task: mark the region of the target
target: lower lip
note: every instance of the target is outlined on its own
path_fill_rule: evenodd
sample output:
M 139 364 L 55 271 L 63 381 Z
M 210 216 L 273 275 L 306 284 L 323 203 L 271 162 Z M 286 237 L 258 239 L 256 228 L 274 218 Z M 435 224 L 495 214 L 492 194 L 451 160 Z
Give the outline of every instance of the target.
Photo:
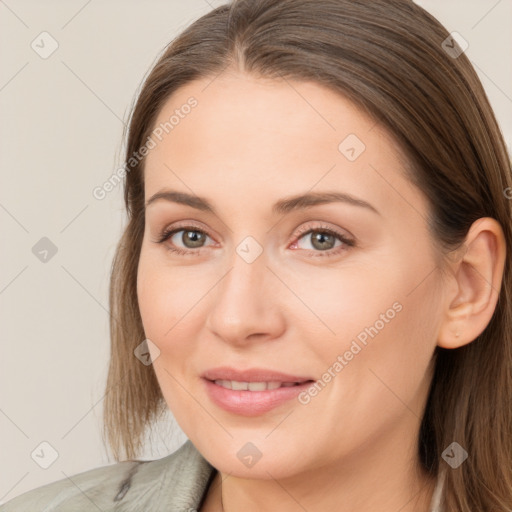
M 212 401 L 221 408 L 229 412 L 244 416 L 257 416 L 265 413 L 294 398 L 313 384 L 313 380 L 298 385 L 263 391 L 233 390 L 228 389 L 216 384 L 212 381 L 203 378 L 206 386 L 207 393 Z

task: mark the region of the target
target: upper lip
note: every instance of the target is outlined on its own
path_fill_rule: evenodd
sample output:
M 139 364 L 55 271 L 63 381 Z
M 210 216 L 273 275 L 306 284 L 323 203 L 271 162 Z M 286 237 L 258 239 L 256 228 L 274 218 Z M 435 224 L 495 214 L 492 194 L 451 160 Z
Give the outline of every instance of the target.
M 314 379 L 307 377 L 292 375 L 274 371 L 269 369 L 259 368 L 255 368 L 244 370 L 239 370 L 228 367 L 220 367 L 207 370 L 201 376 L 206 379 L 211 381 L 220 380 L 229 380 L 241 382 L 296 382 L 300 383 L 309 381 Z

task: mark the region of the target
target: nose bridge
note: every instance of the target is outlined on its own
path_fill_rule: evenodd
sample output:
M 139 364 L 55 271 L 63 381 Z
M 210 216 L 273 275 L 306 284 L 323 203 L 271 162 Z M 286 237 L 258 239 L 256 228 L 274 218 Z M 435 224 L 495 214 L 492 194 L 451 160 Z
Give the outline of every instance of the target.
M 271 293 L 271 285 L 269 281 L 273 276 L 267 267 L 267 258 L 262 246 L 252 237 L 245 237 L 234 249 L 229 262 L 229 268 L 223 279 L 219 282 L 209 314 L 207 323 L 210 330 L 222 338 L 233 342 L 242 341 L 252 334 L 268 334 L 276 328 L 276 315 L 278 310 L 273 303 L 276 295 Z
M 221 284 L 220 282 L 220 288 L 218 300 L 223 303 L 226 312 L 230 310 L 238 316 L 241 312 L 237 312 L 239 308 L 252 309 L 254 313 L 261 312 L 260 307 L 260 302 L 266 297 L 265 284 L 267 277 L 265 274 L 269 272 L 266 266 L 266 259 L 262 246 L 258 255 L 254 239 L 251 241 L 243 240 L 235 249 L 230 260 L 230 270 Z

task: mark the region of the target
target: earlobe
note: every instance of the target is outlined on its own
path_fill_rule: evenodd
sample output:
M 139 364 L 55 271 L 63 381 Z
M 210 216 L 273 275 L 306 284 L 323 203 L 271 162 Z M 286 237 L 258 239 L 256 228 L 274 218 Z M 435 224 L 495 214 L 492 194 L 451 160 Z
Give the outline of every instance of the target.
M 452 292 L 448 294 L 437 343 L 439 347 L 451 349 L 460 347 L 473 341 L 483 332 L 491 320 L 497 304 L 503 276 L 506 253 L 505 239 L 501 225 L 494 218 L 484 217 L 474 222 L 469 230 L 464 244 L 465 250 L 453 267 L 453 278 L 455 285 Z

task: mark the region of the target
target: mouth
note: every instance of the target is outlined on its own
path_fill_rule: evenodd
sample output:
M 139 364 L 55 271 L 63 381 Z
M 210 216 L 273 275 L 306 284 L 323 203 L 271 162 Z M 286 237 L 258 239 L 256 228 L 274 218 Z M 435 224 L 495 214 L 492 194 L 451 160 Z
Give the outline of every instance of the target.
M 298 406 L 299 402 L 294 400 L 301 392 L 305 392 L 316 380 L 280 374 L 277 381 L 275 373 L 271 375 L 267 372 L 259 372 L 259 377 L 249 378 L 246 373 L 245 380 L 236 380 L 232 378 L 233 372 L 224 372 L 223 378 L 208 378 L 203 374 L 202 379 L 205 393 L 212 403 L 224 411 L 240 416 L 251 417 L 260 416 L 278 407 L 285 407 Z
M 288 382 L 274 381 L 250 382 L 246 381 L 224 380 L 217 379 L 209 382 L 213 382 L 217 385 L 227 389 L 238 391 L 249 391 L 254 392 L 272 390 L 278 389 L 284 387 L 288 387 L 299 386 L 305 383 L 311 383 L 314 381 L 310 380 L 299 382 Z
M 281 372 L 263 368 L 256 368 L 241 370 L 231 367 L 220 367 L 207 370 L 201 374 L 201 377 L 210 381 L 215 382 L 224 387 L 228 388 L 227 382 L 233 383 L 231 389 L 238 389 L 245 390 L 250 389 L 244 385 L 259 384 L 271 385 L 271 389 L 278 383 L 280 388 L 283 385 L 291 386 L 313 380 L 313 378 L 283 373 Z

